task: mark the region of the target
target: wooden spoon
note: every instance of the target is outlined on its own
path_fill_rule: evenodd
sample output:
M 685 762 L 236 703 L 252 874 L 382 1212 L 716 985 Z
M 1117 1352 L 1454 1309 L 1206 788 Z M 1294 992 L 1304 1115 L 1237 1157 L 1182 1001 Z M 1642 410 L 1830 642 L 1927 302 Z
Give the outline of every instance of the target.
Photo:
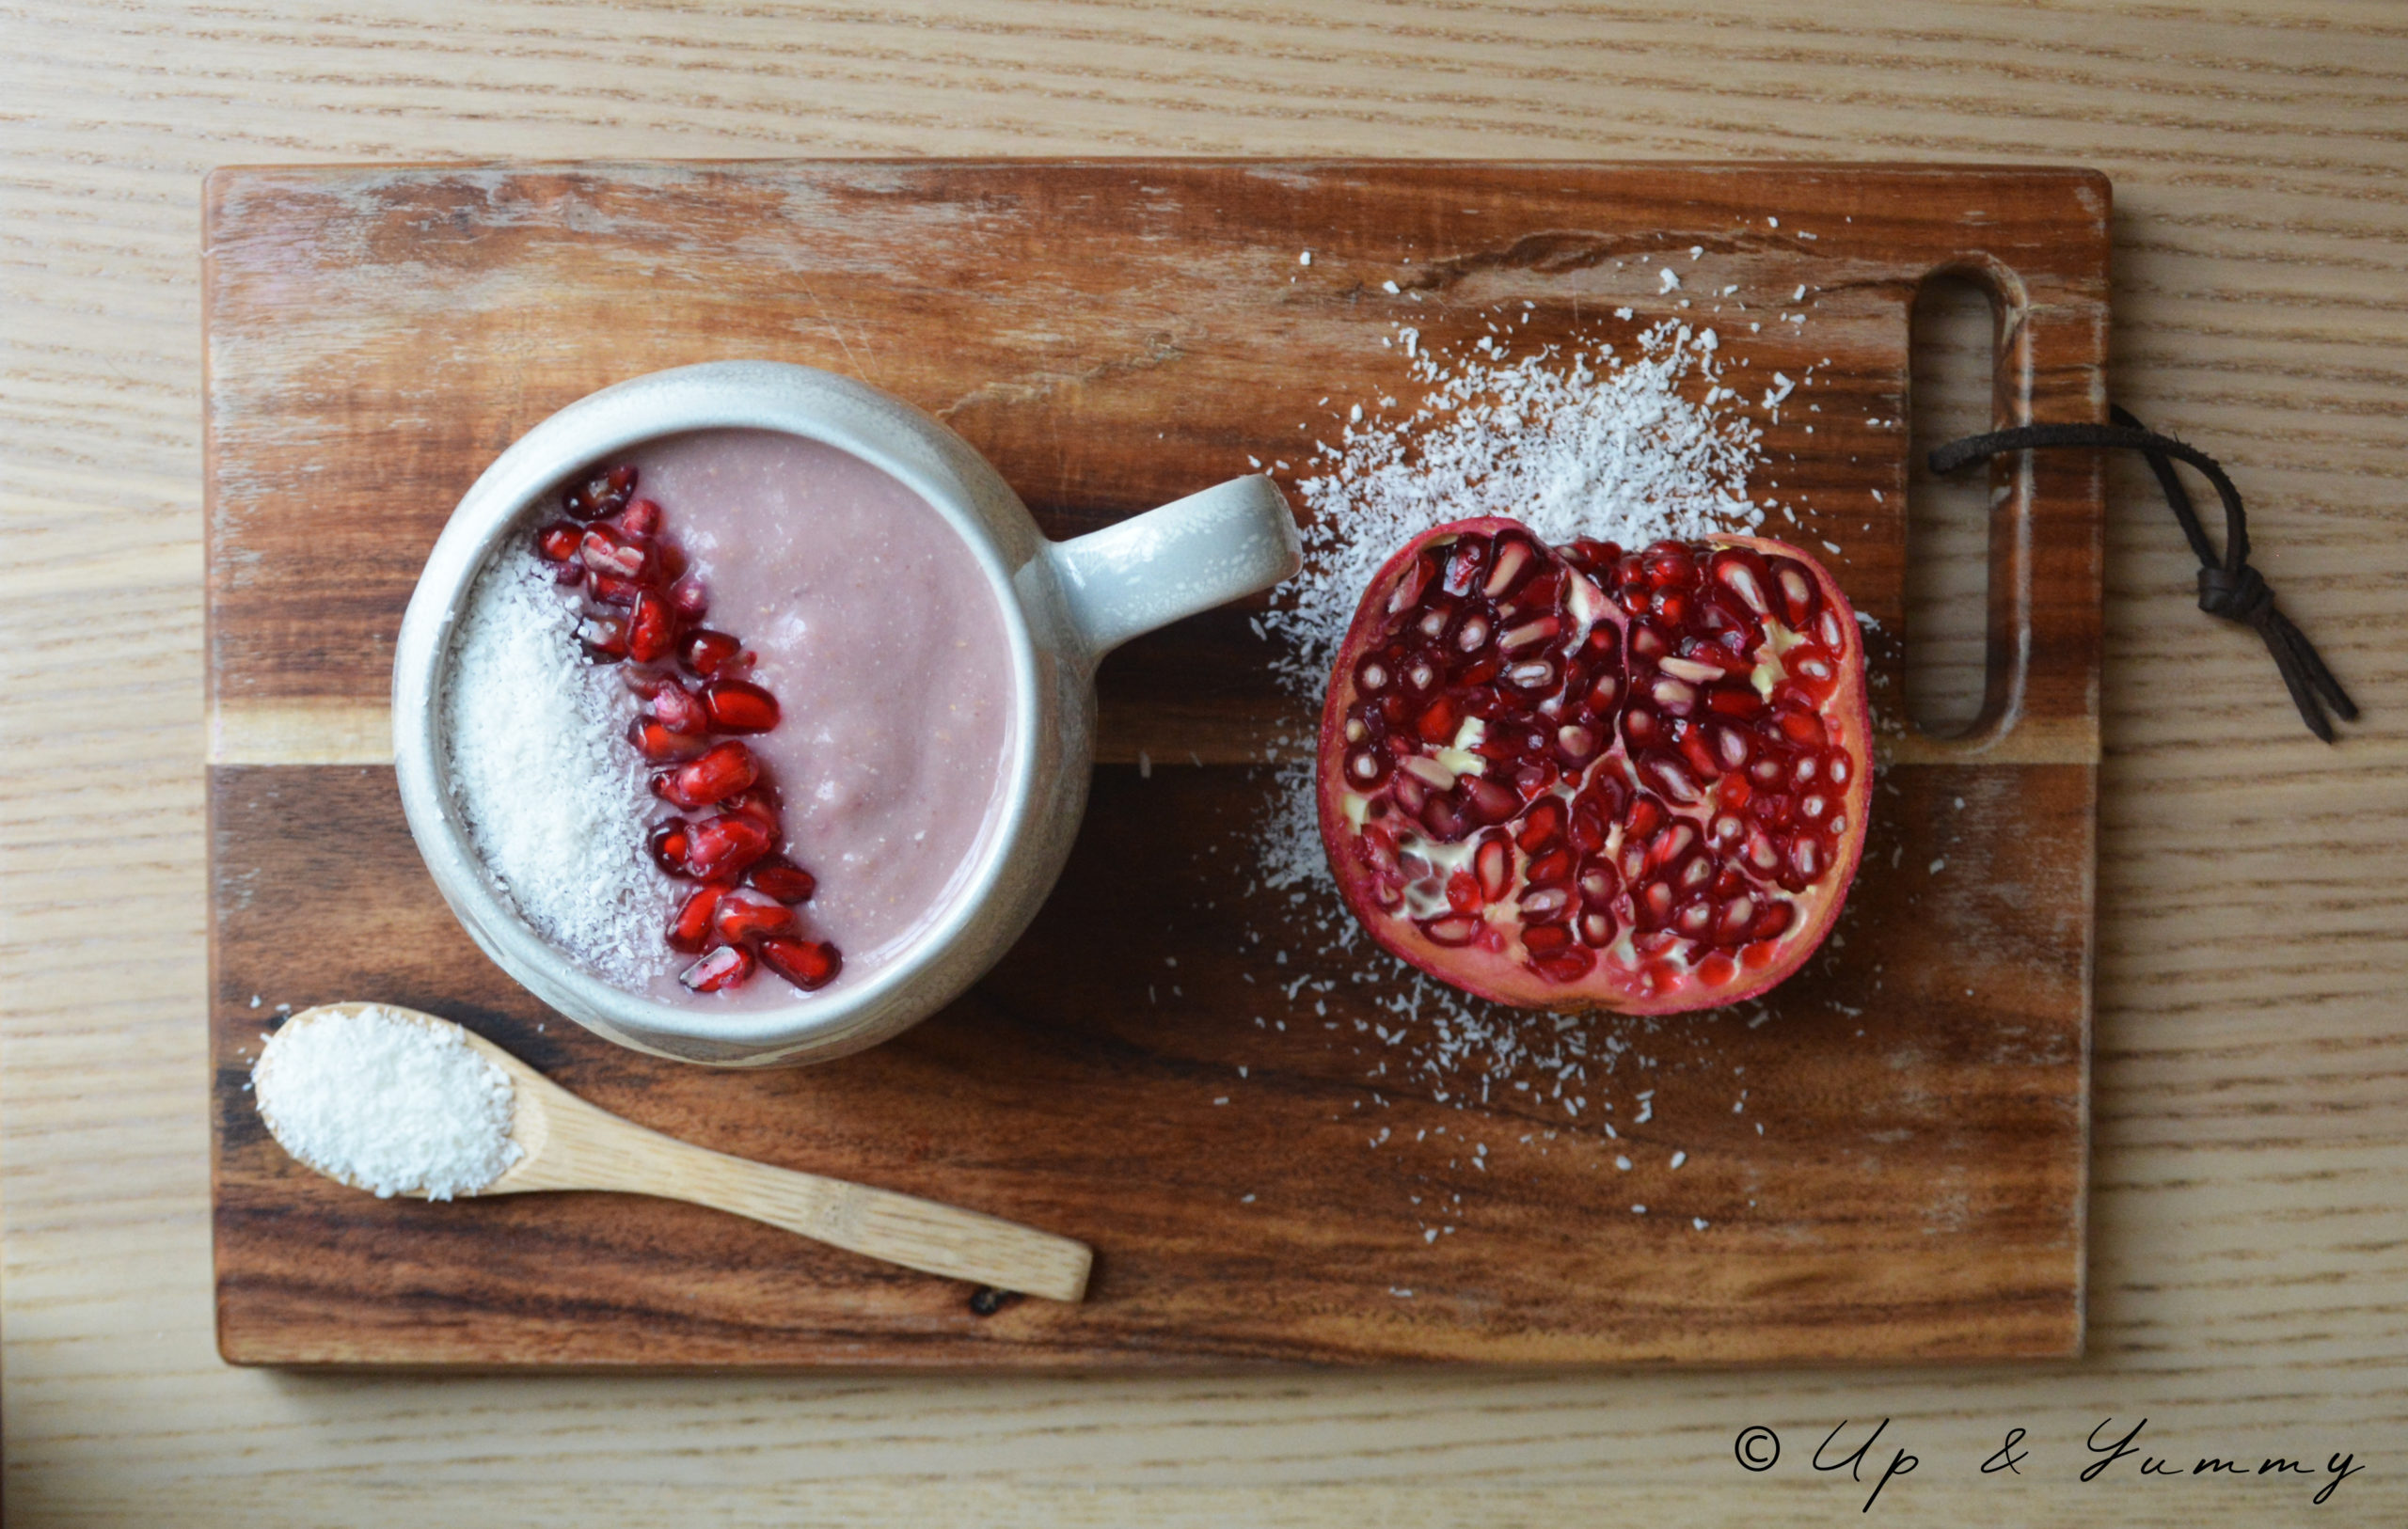
M 754 1162 L 692 1145 L 617 1117 L 574 1096 L 499 1047 L 446 1020 L 392 1005 L 339 1002 L 293 1014 L 287 1025 L 307 1023 L 320 1016 L 376 1008 L 433 1026 L 460 1031 L 470 1047 L 508 1073 L 515 1089 L 511 1137 L 524 1156 L 479 1194 L 585 1190 L 639 1193 L 692 1202 L 746 1217 L 829 1244 L 918 1270 L 1072 1303 L 1082 1300 L 1093 1255 L 1082 1243 L 998 1219 L 909 1195 Z

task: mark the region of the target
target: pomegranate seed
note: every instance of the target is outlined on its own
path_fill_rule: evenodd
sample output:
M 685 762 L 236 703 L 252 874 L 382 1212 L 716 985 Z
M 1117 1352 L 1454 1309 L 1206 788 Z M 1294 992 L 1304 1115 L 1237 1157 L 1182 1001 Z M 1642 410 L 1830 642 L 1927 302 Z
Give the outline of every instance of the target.
M 713 677 L 737 658 L 741 649 L 739 641 L 731 635 L 707 629 L 697 629 L 688 634 L 679 651 L 679 663 L 689 671 L 705 678 Z
M 564 563 L 577 557 L 582 533 L 581 528 L 568 522 L 555 522 L 543 528 L 536 533 L 535 545 L 539 556 L 552 562 Z
M 687 897 L 673 917 L 664 934 L 665 940 L 672 949 L 687 954 L 701 954 L 708 944 L 714 912 L 727 889 L 719 883 L 700 888 Z
M 1488 902 L 1502 901 L 1510 890 L 1512 857 L 1506 842 L 1499 838 L 1491 838 L 1483 841 L 1474 857 L 1479 893 Z
M 816 877 L 783 856 L 772 854 L 755 862 L 747 873 L 745 880 L 752 887 L 783 904 L 797 905 L 808 902 L 816 891 Z
M 647 498 L 637 498 L 632 501 L 619 517 L 619 526 L 631 534 L 640 537 L 657 536 L 662 521 L 662 509 L 657 501 Z
M 744 744 L 729 740 L 714 746 L 690 762 L 656 775 L 651 782 L 655 794 L 679 807 L 692 809 L 709 806 L 749 788 L 758 777 L 757 763 Z
M 587 579 L 589 591 L 599 604 L 615 607 L 632 607 L 644 591 L 644 586 L 638 581 L 609 575 L 594 573 Z M 576 566 L 582 570 L 584 565 L 581 561 Z
M 721 812 L 750 818 L 760 825 L 774 842 L 781 834 L 781 812 L 774 794 L 768 786 L 757 785 L 752 789 L 729 797 L 719 804 Z
M 715 679 L 704 686 L 700 696 L 717 731 L 737 733 L 761 733 L 772 730 L 780 720 L 780 708 L 774 697 L 763 687 L 746 681 Z
M 760 953 L 763 962 L 792 985 L 808 992 L 824 986 L 841 972 L 842 954 L 833 944 L 770 937 L 761 942 Z
M 680 980 L 689 989 L 698 992 L 716 992 L 740 985 L 751 978 L 755 968 L 754 958 L 740 946 L 721 946 L 712 950 L 680 974 Z
M 650 554 L 644 543 L 609 525 L 597 524 L 586 528 L 578 550 L 586 566 L 594 573 L 630 579 L 641 579 L 649 565 Z
M 1767 590 L 1768 575 L 1762 560 L 1751 550 L 1740 548 L 1725 548 L 1716 554 L 1712 561 L 1713 577 L 1745 605 L 1747 608 L 1759 618 L 1771 614 L 1772 607 Z
M 1549 796 L 1533 803 L 1527 813 L 1516 842 L 1526 852 L 1535 852 L 1554 841 L 1566 828 L 1569 813 L 1560 798 Z
M 698 621 L 706 614 L 708 607 L 707 591 L 700 581 L 690 576 L 675 579 L 669 591 L 671 604 L 680 617 L 689 623 Z
M 687 735 L 699 735 L 708 732 L 709 720 L 707 711 L 697 698 L 673 680 L 665 680 L 659 684 L 651 698 L 652 717 L 670 732 Z
M 1483 904 L 1479 884 L 1469 872 L 1459 870 L 1450 875 L 1446 884 L 1446 894 L 1450 906 L 1459 913 L 1477 913 Z
M 682 819 L 672 818 L 656 825 L 647 839 L 648 849 L 658 867 L 671 876 L 683 879 L 693 878 L 688 865 L 692 841 L 691 826 Z
M 626 633 L 629 656 L 639 662 L 653 662 L 668 655 L 673 641 L 674 624 L 670 606 L 660 595 L 648 591 L 639 596 L 627 623 Z
M 690 757 L 701 747 L 697 739 L 673 733 L 656 718 L 638 717 L 631 720 L 627 733 L 629 741 L 646 761 L 657 764 L 679 762 Z
M 1557 983 L 1567 985 L 1578 982 L 1592 971 L 1595 965 L 1595 957 L 1592 952 L 1578 946 L 1571 946 L 1558 953 L 1534 960 L 1531 966 L 1543 975 Z
M 1769 565 L 1771 577 L 1782 597 L 1782 612 L 1793 629 L 1803 629 L 1813 618 L 1821 602 L 1814 579 L 1801 565 L 1788 559 L 1776 559 Z
M 563 493 L 563 510 L 571 518 L 583 521 L 612 513 L 624 507 L 636 481 L 636 469 L 629 465 L 621 465 L 593 474 L 581 482 L 572 485 Z
M 689 875 L 697 879 L 711 880 L 736 877 L 770 849 L 769 830 L 750 816 L 721 812 L 692 827 L 691 841 L 685 857 Z
M 712 917 L 712 927 L 723 942 L 737 944 L 785 932 L 794 926 L 795 917 L 791 907 L 749 890 L 736 890 L 720 898 Z
M 1458 913 L 1424 921 L 1419 926 L 1422 932 L 1432 942 L 1442 946 L 1458 947 L 1469 944 L 1482 926 L 1481 921 L 1472 916 Z
M 1422 740 L 1434 746 L 1444 747 L 1455 736 L 1461 715 L 1449 698 L 1442 696 L 1433 701 L 1416 721 L 1416 729 Z
M 1566 846 L 1553 849 L 1530 859 L 1525 873 L 1525 880 L 1533 885 L 1553 883 L 1571 880 L 1576 867 L 1576 860 L 1571 849 Z
M 1524 946 L 1533 956 L 1563 951 L 1572 944 L 1572 932 L 1567 926 L 1560 924 L 1541 924 L 1525 929 L 1523 936 Z
M 581 622 L 578 634 L 590 660 L 598 663 L 614 663 L 626 658 L 628 653 L 625 624 L 615 618 L 593 617 Z

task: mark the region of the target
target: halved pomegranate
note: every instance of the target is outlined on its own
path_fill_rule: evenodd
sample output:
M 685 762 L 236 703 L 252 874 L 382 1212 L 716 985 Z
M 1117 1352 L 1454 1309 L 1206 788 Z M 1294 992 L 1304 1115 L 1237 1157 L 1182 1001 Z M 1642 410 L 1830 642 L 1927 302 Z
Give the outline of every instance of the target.
M 1812 558 L 1778 542 L 1740 536 L 1656 544 L 1637 554 L 1590 540 L 1553 549 L 1515 520 L 1493 517 L 1439 527 L 1401 550 L 1370 583 L 1335 663 L 1319 738 L 1319 815 L 1329 859 L 1348 906 L 1384 948 L 1475 996 L 1527 1007 L 1662 1014 L 1730 1003 L 1762 992 L 1796 971 L 1833 925 L 1861 854 L 1870 797 L 1870 737 L 1861 634 L 1846 596 Z

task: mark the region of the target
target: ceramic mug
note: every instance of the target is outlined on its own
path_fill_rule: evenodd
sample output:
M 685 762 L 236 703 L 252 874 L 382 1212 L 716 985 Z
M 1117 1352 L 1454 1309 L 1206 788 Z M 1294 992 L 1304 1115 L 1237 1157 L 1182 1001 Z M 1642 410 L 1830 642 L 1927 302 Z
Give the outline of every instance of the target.
M 423 569 L 397 638 L 392 698 L 397 774 L 407 821 L 439 891 L 481 949 L 545 1002 L 610 1040 L 655 1054 L 717 1065 L 756 1066 L 828 1061 L 888 1039 L 952 1001 L 989 969 L 1029 924 L 1067 860 L 1085 802 L 1095 730 L 1094 666 L 1106 652 L 1140 633 L 1273 586 L 1300 566 L 1296 526 L 1283 495 L 1266 476 L 1237 479 L 1069 543 L 1047 542 L 1021 499 L 984 458 L 933 418 L 857 381 L 797 365 L 723 361 L 632 378 L 575 402 L 529 431 L 479 478 L 454 511 Z M 441 700 L 457 619 L 471 586 L 499 547 L 519 543 L 531 520 L 547 516 L 569 474 L 653 438 L 717 427 L 773 430 L 823 442 L 874 465 L 915 492 L 959 533 L 993 589 L 1009 643 L 1016 705 L 996 807 L 950 902 L 889 962 L 865 979 L 759 1011 L 663 1002 L 608 984 L 532 930 L 495 886 L 468 836 L 449 787 Z

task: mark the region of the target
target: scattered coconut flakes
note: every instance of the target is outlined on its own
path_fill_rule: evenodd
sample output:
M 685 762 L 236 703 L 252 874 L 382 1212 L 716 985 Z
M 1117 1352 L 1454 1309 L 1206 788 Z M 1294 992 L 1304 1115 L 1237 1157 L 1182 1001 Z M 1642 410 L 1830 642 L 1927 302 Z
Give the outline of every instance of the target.
M 370 1003 L 286 1024 L 269 1038 L 251 1074 L 257 1108 L 280 1146 L 311 1168 L 383 1197 L 415 1191 L 441 1201 L 484 1189 L 524 1155 L 510 1136 L 514 1091 L 508 1073 L 469 1047 L 461 1029 Z
M 1490 336 L 1461 356 L 1424 350 L 1418 331 L 1401 329 L 1411 375 L 1426 393 L 1411 415 L 1349 425 L 1296 486 L 1311 511 L 1303 572 L 1284 589 L 1259 631 L 1282 648 L 1272 667 L 1291 692 L 1317 700 L 1362 592 L 1384 561 L 1415 535 L 1450 520 L 1510 513 L 1554 544 L 1591 535 L 1632 545 L 1762 526 L 1765 512 L 1747 491 L 1761 438 L 1735 391 L 1714 385 L 1724 358 L 1719 339 L 1667 320 L 1641 333 L 1635 352 L 1618 355 L 1609 343 L 1567 355 L 1554 347 L 1519 358 Z M 1250 844 L 1258 883 L 1278 913 L 1276 965 L 1302 972 L 1283 988 L 1292 1003 L 1307 985 L 1323 994 L 1355 986 L 1358 1003 L 1388 1017 L 1355 1020 L 1368 1080 L 1424 1080 L 1433 1102 L 1467 1110 L 1487 1104 L 1495 1090 L 1545 1097 L 1576 1120 L 1619 1065 L 1656 1066 L 1633 1046 L 1666 1032 L 1658 1019 L 1626 1017 L 1608 1027 L 1582 1017 L 1512 1009 L 1469 997 L 1379 950 L 1342 905 L 1320 847 L 1311 737 L 1275 739 L 1268 801 Z M 1637 1122 L 1652 1118 L 1654 1089 L 1637 1094 Z M 1682 1016 L 1680 1039 L 1696 1041 L 1699 1016 Z M 1605 1139 L 1617 1135 L 1611 1122 L 1592 1116 Z

